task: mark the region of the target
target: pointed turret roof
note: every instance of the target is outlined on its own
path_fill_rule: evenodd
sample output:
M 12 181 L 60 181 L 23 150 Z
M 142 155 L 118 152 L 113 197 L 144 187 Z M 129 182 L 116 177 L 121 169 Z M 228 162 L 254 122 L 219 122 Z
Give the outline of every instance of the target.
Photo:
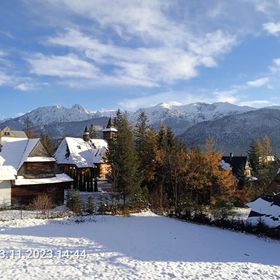
M 106 127 L 107 128 L 113 128 L 114 127 L 112 118 L 111 115 L 108 121 L 108 123 Z
M 106 128 L 102 130 L 104 131 L 102 132 L 110 131 L 117 132 L 117 130 L 114 126 L 113 121 L 111 116 L 110 115 Z

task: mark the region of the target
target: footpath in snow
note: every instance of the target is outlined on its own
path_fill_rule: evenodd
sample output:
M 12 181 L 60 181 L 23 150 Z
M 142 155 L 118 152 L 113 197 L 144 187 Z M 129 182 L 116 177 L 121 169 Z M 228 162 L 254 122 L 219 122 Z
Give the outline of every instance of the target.
M 280 241 L 264 239 L 251 235 L 233 232 L 212 227 L 192 224 L 165 217 L 158 216 L 149 212 L 128 217 L 114 216 L 98 216 L 86 222 L 76 223 L 73 218 L 66 219 L 44 220 L 32 219 L 0 222 L 0 249 L 9 255 L 0 255 L 0 279 L 76 279 L 237 279 L 280 279 Z M 52 252 L 52 255 L 36 255 L 37 250 Z M 80 253 L 74 256 L 74 252 Z M 13 251 L 15 256 L 10 255 Z

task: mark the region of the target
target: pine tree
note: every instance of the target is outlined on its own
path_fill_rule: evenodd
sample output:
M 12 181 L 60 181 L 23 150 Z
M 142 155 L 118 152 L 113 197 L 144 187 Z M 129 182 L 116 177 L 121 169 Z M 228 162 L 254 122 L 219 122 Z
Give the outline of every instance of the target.
M 149 187 L 149 183 L 150 183 L 153 176 L 154 170 L 153 162 L 155 158 L 156 140 L 156 133 L 154 130 L 150 129 L 147 123 L 147 118 L 144 112 L 141 112 L 139 116 L 134 130 L 135 138 L 135 146 L 137 154 L 139 160 L 138 173 L 142 176 L 143 180 L 141 186 L 142 188 Z
M 144 112 L 141 112 L 138 117 L 134 132 L 135 134 L 135 142 L 137 153 L 138 151 L 139 159 L 145 152 L 145 148 L 146 144 L 148 127 L 147 122 L 147 118 Z
M 128 197 L 132 198 L 135 194 L 139 193 L 140 189 L 141 179 L 138 173 L 138 159 L 135 147 L 132 128 L 128 121 L 127 116 L 119 111 L 116 113 L 115 124 L 118 130 L 117 138 L 109 144 L 109 159 L 111 163 L 113 171 L 113 178 L 115 190 L 116 192 L 121 194 L 123 198 L 123 203 L 125 204 Z
M 251 145 L 248 153 L 250 161 L 254 176 L 258 179 L 254 184 L 254 185 L 250 190 L 249 196 L 253 198 L 266 194 L 267 189 L 276 176 L 278 168 L 278 164 L 277 160 L 273 161 L 271 157 L 271 160 L 269 157 L 273 156 L 273 151 L 271 146 L 269 137 L 266 135 L 261 141 L 257 139 Z
M 249 148 L 248 154 L 250 163 L 252 170 L 254 172 L 255 176 L 258 172 L 260 164 L 261 150 L 261 144 L 259 140 L 253 140 Z

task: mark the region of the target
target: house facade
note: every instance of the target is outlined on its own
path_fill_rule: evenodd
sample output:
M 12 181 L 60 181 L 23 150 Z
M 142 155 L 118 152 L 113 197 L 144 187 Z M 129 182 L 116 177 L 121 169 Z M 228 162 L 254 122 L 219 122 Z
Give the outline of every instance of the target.
M 107 178 L 111 170 L 110 165 L 107 160 L 108 146 L 108 142 L 112 140 L 116 137 L 117 129 L 113 127 L 112 119 L 110 118 L 106 127 L 103 131 L 103 139 L 91 139 L 87 127 L 86 127 L 82 138 L 67 137 L 62 140 L 55 154 L 55 157 L 61 170 L 70 176 L 74 179 L 74 186 L 81 191 L 86 191 L 90 192 L 98 190 L 98 186 L 102 182 L 105 187 Z
M 12 128 L 6 127 L 1 130 L 0 128 L 0 138 L 2 137 L 6 137 L 23 138 L 27 138 L 27 136 L 25 132 L 23 131 L 17 131 L 10 129 Z
M 67 174 L 58 172 L 55 158 L 50 156 L 38 138 L 34 139 L 10 137 L 1 137 L 0 160 L 0 197 L 5 197 L 0 203 L 0 207 L 5 207 L 31 204 L 36 197 L 42 194 L 47 194 L 53 204 L 57 205 L 64 203 L 64 189 L 69 187 L 69 186 L 73 180 Z

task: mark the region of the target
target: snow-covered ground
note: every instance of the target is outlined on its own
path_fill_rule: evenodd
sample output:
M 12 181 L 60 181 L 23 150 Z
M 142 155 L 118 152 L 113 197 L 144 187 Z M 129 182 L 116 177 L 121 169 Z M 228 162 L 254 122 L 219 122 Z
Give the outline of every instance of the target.
M 31 219 L 7 221 L 0 222 L 0 279 L 104 279 L 265 279 L 280 279 L 280 242 L 257 238 L 256 236 L 243 234 L 201 225 L 192 224 L 165 217 L 158 216 L 150 212 L 147 212 L 130 217 L 114 216 L 98 216 L 85 222 L 75 222 L 75 218 L 69 218 L 50 220 Z M 49 255 L 42 255 L 40 259 L 34 252 L 40 249 L 44 252 L 48 249 Z M 80 250 L 76 256 L 71 255 L 76 251 Z M 17 255 L 12 259 L 11 252 Z M 3 251 L 9 255 L 3 257 Z M 85 249 L 86 255 L 85 259 L 83 253 Z

